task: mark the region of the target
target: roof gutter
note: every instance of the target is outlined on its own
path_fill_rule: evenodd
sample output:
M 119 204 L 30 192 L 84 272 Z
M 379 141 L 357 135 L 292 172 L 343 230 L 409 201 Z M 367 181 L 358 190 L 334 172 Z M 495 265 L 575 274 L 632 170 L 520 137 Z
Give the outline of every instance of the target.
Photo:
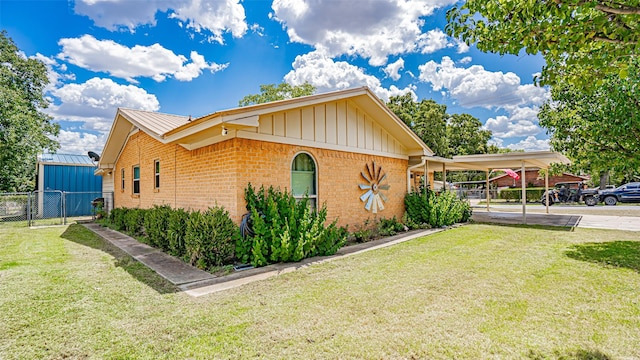
M 423 156 L 421 159 L 421 163 L 411 166 L 408 167 L 407 172 L 407 193 L 411 192 L 411 171 L 414 169 L 424 166 L 426 163 L 426 157 Z

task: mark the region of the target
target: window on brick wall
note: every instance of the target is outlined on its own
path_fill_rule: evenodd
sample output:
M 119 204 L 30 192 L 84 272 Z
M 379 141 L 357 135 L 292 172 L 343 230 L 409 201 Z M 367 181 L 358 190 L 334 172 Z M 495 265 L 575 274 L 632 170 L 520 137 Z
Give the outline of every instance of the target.
M 125 187 L 125 170 L 123 167 L 121 170 L 121 191 L 124 191 Z
M 132 186 L 133 194 L 139 194 L 140 192 L 140 167 L 137 165 L 133 167 L 133 173 L 132 182 L 133 180 Z
M 302 152 L 296 155 L 293 160 L 291 168 L 291 187 L 294 197 L 298 199 L 302 199 L 306 193 L 309 197 L 310 205 L 314 208 L 316 208 L 317 202 L 317 171 L 316 162 L 310 154 Z
M 154 165 L 155 172 L 154 179 L 154 185 L 155 189 L 159 189 L 160 185 L 160 162 L 159 160 L 155 160 Z

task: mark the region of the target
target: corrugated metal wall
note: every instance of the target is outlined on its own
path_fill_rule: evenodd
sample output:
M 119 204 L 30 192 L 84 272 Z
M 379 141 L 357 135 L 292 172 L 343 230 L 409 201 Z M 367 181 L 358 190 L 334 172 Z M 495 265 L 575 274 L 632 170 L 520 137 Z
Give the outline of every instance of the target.
M 93 175 L 95 168 L 90 166 L 56 165 L 50 165 L 45 163 L 43 174 L 38 174 L 44 177 L 44 185 L 42 190 L 59 190 L 68 193 L 65 199 L 66 217 L 91 215 L 93 210 L 91 203 L 94 199 L 101 196 L 102 190 L 102 180 L 100 176 Z M 52 208 L 52 206 L 47 206 L 44 208 Z
M 68 192 L 102 192 L 102 184 L 101 177 L 94 175 L 95 167 L 81 166 L 55 165 L 50 165 L 44 164 L 44 190 L 58 190 Z

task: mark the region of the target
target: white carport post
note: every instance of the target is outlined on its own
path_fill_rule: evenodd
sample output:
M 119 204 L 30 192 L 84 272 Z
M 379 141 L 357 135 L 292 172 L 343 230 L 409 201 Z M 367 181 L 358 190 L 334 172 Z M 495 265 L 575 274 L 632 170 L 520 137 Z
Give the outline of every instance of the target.
M 443 175 L 442 177 L 443 187 L 443 191 L 446 191 L 446 166 L 444 162 L 442 164 L 442 171 Z
M 489 184 L 490 186 L 489 179 L 490 171 L 488 168 L 486 171 L 486 185 L 485 183 L 486 203 L 487 210 L 489 213 L 490 209 L 490 201 Z
M 424 170 L 424 186 L 425 192 L 427 188 L 431 188 L 429 186 L 429 161 L 425 161 Z
M 549 182 L 548 184 L 549 178 L 549 168 L 545 168 L 545 199 L 546 209 L 546 213 L 549 214 L 549 191 L 548 193 L 549 187 Z
M 521 179 L 522 195 L 521 193 L 522 199 L 522 218 L 523 224 L 526 224 L 526 184 L 525 177 L 526 179 L 525 168 L 525 163 L 526 162 L 522 161 L 521 170 Z

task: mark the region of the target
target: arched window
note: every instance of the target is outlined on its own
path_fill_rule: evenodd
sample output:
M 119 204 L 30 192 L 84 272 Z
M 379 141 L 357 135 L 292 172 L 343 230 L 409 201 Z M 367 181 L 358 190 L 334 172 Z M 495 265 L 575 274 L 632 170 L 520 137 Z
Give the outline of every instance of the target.
M 317 202 L 317 181 L 316 164 L 314 159 L 310 154 L 302 152 L 296 155 L 293 160 L 291 168 L 291 187 L 294 197 L 301 199 L 306 194 L 308 195 L 310 204 L 314 208 L 316 208 Z

